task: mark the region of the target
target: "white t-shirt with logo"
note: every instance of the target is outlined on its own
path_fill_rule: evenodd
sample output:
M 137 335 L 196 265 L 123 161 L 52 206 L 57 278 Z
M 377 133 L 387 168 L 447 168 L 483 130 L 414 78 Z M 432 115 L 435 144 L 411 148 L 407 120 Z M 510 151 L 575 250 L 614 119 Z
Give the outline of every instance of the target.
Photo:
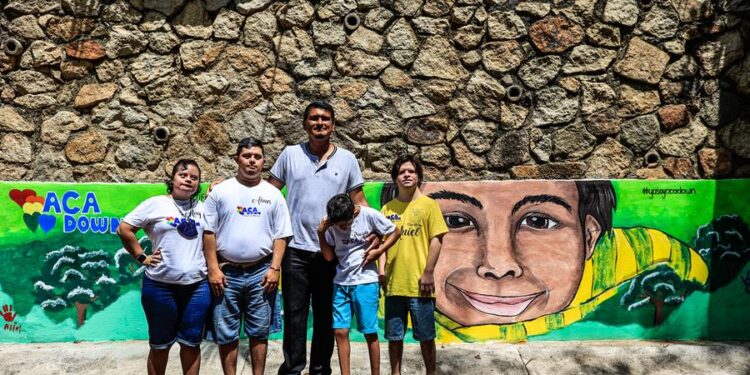
M 182 213 L 189 215 L 191 210 L 190 201 L 174 200 L 166 195 L 159 195 L 148 199 L 139 204 L 136 208 L 124 217 L 123 221 L 135 227 L 143 228 L 151 242 L 154 250 L 160 249 L 162 258 L 161 262 L 155 266 L 147 266 L 145 273 L 151 279 L 165 283 L 187 285 L 206 279 L 207 271 L 203 250 L 202 234 L 205 226 L 203 202 L 192 201 L 192 218 L 197 224 L 197 237 L 188 239 L 177 232 L 177 227 L 183 219 Z
M 205 200 L 206 230 L 214 232 L 217 238 L 217 251 L 220 256 L 229 261 L 239 263 L 243 263 L 256 261 L 272 253 L 274 240 L 293 236 L 292 232 L 288 209 L 286 201 L 280 191 L 268 182 L 261 180 L 258 185 L 251 187 L 241 184 L 235 177 L 216 185 Z
M 370 245 L 366 238 L 369 234 L 374 232 L 381 236 L 392 233 L 396 227 L 393 223 L 378 211 L 369 207 L 361 206 L 359 214 L 355 217 L 351 226 L 348 230 L 344 231 L 335 226 L 331 226 L 326 232 L 326 240 L 329 245 L 333 246 L 338 259 L 337 272 L 333 282 L 340 285 L 355 285 L 378 282 L 378 274 L 375 262 L 371 262 L 364 267 L 360 267 L 365 255 L 365 251 Z

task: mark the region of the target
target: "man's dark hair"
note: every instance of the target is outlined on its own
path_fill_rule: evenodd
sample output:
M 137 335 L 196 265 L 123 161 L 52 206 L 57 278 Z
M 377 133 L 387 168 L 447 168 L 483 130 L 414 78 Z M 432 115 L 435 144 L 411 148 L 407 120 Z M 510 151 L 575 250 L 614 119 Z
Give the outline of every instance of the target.
M 323 101 L 313 101 L 307 105 L 304 111 L 303 118 L 303 125 L 305 125 L 309 114 L 312 109 L 321 109 L 326 110 L 330 113 L 332 122 L 335 123 L 335 112 L 333 106 L 327 102 Z
M 167 186 L 167 193 L 172 193 L 174 188 L 173 183 L 175 175 L 180 171 L 187 169 L 190 165 L 195 166 L 198 171 L 199 179 L 197 188 L 195 192 L 191 195 L 191 200 L 195 197 L 200 193 L 201 189 L 200 185 L 201 173 L 202 173 L 200 168 L 196 161 L 191 159 L 180 159 L 174 164 L 169 180 L 168 178 L 165 182 Z
M 399 172 L 400 167 L 405 163 L 409 162 L 413 164 L 417 175 L 419 180 L 417 184 L 421 184 L 423 181 L 423 168 L 420 160 L 416 156 L 407 154 L 397 157 L 393 164 L 391 169 L 391 173 L 392 181 L 395 183 L 397 177 Z
M 235 156 L 239 156 L 240 153 L 243 148 L 247 148 L 249 149 L 253 147 L 259 147 L 261 150 L 261 152 L 265 152 L 263 150 L 263 146 L 261 141 L 255 138 L 249 137 L 247 137 L 240 140 L 237 146 Z
M 616 196 L 611 182 L 606 180 L 586 180 L 582 181 L 575 181 L 576 186 L 578 193 L 578 215 L 582 226 L 584 225 L 586 216 L 590 215 L 600 224 L 603 235 L 611 231 L 613 223 L 613 212 L 616 208 Z
M 339 194 L 332 197 L 328 202 L 326 208 L 329 222 L 333 224 L 347 221 L 352 219 L 354 212 L 354 203 L 348 194 Z

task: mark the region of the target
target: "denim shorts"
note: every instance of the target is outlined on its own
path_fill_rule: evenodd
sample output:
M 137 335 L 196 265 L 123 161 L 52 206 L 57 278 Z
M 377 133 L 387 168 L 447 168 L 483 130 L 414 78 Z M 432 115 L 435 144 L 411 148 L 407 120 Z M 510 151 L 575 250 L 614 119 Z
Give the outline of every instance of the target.
M 149 334 L 149 343 L 152 349 L 167 349 L 175 342 L 194 347 L 199 347 L 202 339 L 208 314 L 211 304 L 211 295 L 207 280 L 187 285 L 171 284 L 153 280 L 144 275 L 141 296 L 142 305 L 147 319 Z
M 391 296 L 385 298 L 385 338 L 389 341 L 401 341 L 404 339 L 407 325 L 407 313 L 410 313 L 413 328 L 412 333 L 413 338 L 418 341 L 425 341 L 435 339 L 436 335 L 434 311 L 435 307 L 435 299 L 418 297 Z
M 333 289 L 333 329 L 350 329 L 352 318 L 352 312 L 356 315 L 359 331 L 364 334 L 378 333 L 378 319 L 377 315 L 379 300 L 379 284 L 378 282 L 356 285 L 346 285 L 334 284 Z
M 241 322 L 244 323 L 244 331 L 247 337 L 258 339 L 267 339 L 271 330 L 272 320 L 275 314 L 274 309 L 276 305 L 276 291 L 266 293 L 261 283 L 270 265 L 270 260 L 247 268 L 239 268 L 227 265 L 222 269 L 228 284 L 221 297 L 214 297 L 213 306 L 213 324 L 210 332 L 215 342 L 220 345 L 231 343 L 239 339 Z

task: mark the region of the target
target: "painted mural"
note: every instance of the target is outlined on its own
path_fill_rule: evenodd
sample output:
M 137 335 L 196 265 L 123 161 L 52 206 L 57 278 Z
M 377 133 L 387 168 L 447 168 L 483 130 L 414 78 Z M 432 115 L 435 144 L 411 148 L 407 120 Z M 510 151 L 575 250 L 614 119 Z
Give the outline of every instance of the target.
M 435 271 L 439 341 L 450 342 L 495 340 L 514 342 L 531 340 L 650 339 L 699 340 L 750 339 L 750 198 L 750 180 L 652 181 L 617 180 L 609 181 L 540 181 L 426 182 L 422 191 L 438 201 L 450 230 L 443 240 L 443 249 Z M 0 256 L 4 258 L 0 281 L 0 342 L 50 342 L 61 341 L 147 339 L 147 332 L 139 292 L 143 269 L 123 249 L 115 233 L 120 218 L 147 197 L 165 193 L 163 184 L 76 184 L 0 182 Z M 365 195 L 375 209 L 392 197 L 393 187 L 372 181 L 365 186 Z M 144 235 L 142 243 L 148 252 L 151 247 Z

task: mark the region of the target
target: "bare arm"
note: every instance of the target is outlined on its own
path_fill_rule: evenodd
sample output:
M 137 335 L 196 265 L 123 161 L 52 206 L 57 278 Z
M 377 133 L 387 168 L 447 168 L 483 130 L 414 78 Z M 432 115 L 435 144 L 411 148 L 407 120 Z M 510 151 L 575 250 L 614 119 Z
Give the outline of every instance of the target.
M 219 296 L 223 293 L 223 289 L 227 286 L 227 281 L 218 264 L 217 253 L 216 237 L 215 233 L 208 231 L 204 231 L 203 236 L 203 250 L 205 259 L 207 264 L 209 283 L 211 288 L 215 295 Z
M 359 187 L 349 192 L 349 196 L 351 197 L 354 204 L 366 207 L 370 207 L 364 195 L 362 187 Z M 366 238 L 366 240 L 369 244 L 366 253 L 367 253 L 381 245 L 381 237 L 374 232 L 369 234 Z
M 380 244 L 377 248 L 372 249 L 368 249 L 365 254 L 362 265 L 363 266 L 377 259 L 385 257 L 386 251 L 394 245 L 400 237 L 401 233 L 400 229 L 397 226 L 394 231 L 389 235 L 387 237 L 385 241 Z M 384 260 L 383 263 L 383 268 L 382 272 L 384 275 Z
M 140 255 L 144 253 L 144 252 L 136 236 L 136 233 L 140 228 L 131 225 L 123 221 L 120 221 L 117 232 L 126 251 L 137 260 Z M 143 265 L 150 266 L 157 265 L 161 260 L 161 254 L 160 249 L 156 249 L 152 255 L 147 255 L 146 259 L 142 263 Z
M 214 187 L 224 181 L 226 179 L 220 176 L 218 177 L 217 177 L 211 182 L 207 191 L 206 194 L 208 194 L 212 191 Z
M 401 233 L 400 229 L 397 226 L 394 231 L 389 235 L 387 237 L 384 243 L 380 246 L 383 250 L 384 253 L 393 246 L 397 242 L 400 237 Z
M 320 242 L 321 250 L 323 256 L 326 261 L 332 261 L 334 258 L 334 251 L 332 247 L 328 244 L 325 238 L 325 235 L 319 233 L 318 237 Z
M 352 199 L 354 203 L 354 204 L 367 207 L 370 207 L 367 201 L 366 201 L 364 193 L 362 187 L 359 187 L 353 190 L 352 190 L 348 193 L 349 195 Z
M 267 180 L 267 182 L 268 182 L 275 187 L 280 190 L 286 185 L 281 181 L 273 177 L 274 176 L 269 176 Z
M 335 258 L 335 254 L 333 249 L 327 242 L 325 234 L 327 230 L 331 225 L 325 217 L 319 225 L 317 229 L 317 232 L 322 254 L 325 260 L 331 261 Z
M 435 290 L 433 273 L 436 263 L 437 263 L 442 245 L 443 234 L 431 238 L 428 252 L 427 263 L 419 281 L 420 291 L 424 296 L 430 296 Z
M 380 285 L 383 290 L 383 292 L 387 292 L 386 285 L 387 285 L 386 281 L 386 270 L 387 254 L 385 251 L 384 254 L 383 252 L 378 260 L 378 278 Z
M 277 290 L 279 280 L 281 263 L 285 253 L 286 248 L 289 238 L 282 238 L 273 240 L 273 254 L 271 264 L 262 281 L 262 285 L 267 293 Z

